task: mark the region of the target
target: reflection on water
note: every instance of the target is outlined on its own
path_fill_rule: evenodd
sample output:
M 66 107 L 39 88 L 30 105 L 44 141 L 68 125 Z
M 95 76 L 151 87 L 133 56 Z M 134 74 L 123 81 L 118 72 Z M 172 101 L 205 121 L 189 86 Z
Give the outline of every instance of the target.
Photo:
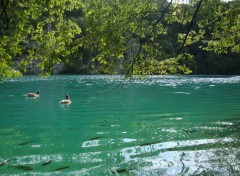
M 89 152 L 84 153 L 39 155 L 31 155 L 13 158 L 8 164 L 12 166 L 16 166 L 20 163 L 25 166 L 29 166 L 34 165 L 39 171 L 35 173 L 39 175 L 40 169 L 40 164 L 50 161 L 52 162 L 47 167 L 48 170 L 59 167 L 61 162 L 68 163 L 75 169 L 78 164 L 81 169 L 81 164 L 85 166 L 79 173 L 86 173 L 96 172 L 100 174 L 107 174 L 111 172 L 116 172 L 121 168 L 125 168 L 125 172 L 129 172 L 135 175 L 154 175 L 158 174 L 171 175 L 182 175 L 186 174 L 188 175 L 205 174 L 203 173 L 222 175 L 237 175 L 239 172 L 239 152 L 240 152 L 238 148 L 232 148 L 224 147 L 225 144 L 233 142 L 236 139 L 227 138 L 222 139 L 205 139 L 194 141 L 177 141 L 158 143 L 146 146 L 142 146 L 128 147 L 118 150 L 107 151 Z M 68 174 L 76 174 L 75 170 L 70 170 Z M 122 141 L 132 142 L 136 140 L 123 139 Z M 213 144 L 217 146 L 209 149 L 208 145 Z M 105 165 L 107 157 L 112 162 L 106 162 L 110 165 Z M 113 141 L 112 140 L 105 142 L 109 145 L 111 145 Z M 12 172 L 17 172 L 12 168 L 7 168 Z M 191 147 L 191 150 L 190 150 L 185 147 Z M 42 169 L 46 172 L 46 168 Z M 95 148 L 95 145 L 90 146 Z M 202 145 L 205 145 L 199 148 L 197 148 Z
M 0 87 L 0 98 L 5 100 L 0 106 L 1 111 L 0 118 L 0 175 L 18 174 L 23 175 L 137 175 L 223 175 L 240 175 L 240 150 L 239 146 L 240 110 L 240 77 L 235 77 L 171 76 L 160 77 L 154 76 L 138 80 L 125 80 L 118 76 L 54 76 L 46 79 L 31 76 L 13 80 L 6 80 Z M 37 99 L 27 99 L 21 95 L 28 91 L 37 90 L 41 90 L 41 96 Z M 70 92 L 73 103 L 69 105 L 59 104 L 59 100 L 66 92 Z M 121 81 L 125 81 L 119 90 L 114 89 Z
M 59 107 L 63 110 L 70 110 L 70 104 L 60 104 L 59 102 Z

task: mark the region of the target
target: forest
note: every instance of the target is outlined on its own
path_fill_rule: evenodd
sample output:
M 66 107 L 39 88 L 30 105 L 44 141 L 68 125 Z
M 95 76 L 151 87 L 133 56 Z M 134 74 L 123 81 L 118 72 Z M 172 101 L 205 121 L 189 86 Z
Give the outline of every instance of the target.
M 240 74 L 240 0 L 229 1 L 213 0 L 191 0 L 187 1 L 179 0 L 93 0 L 0 0 L 0 79 L 30 74 L 50 75 L 55 74 L 122 74 L 128 77 L 135 75 L 191 74 L 231 75 Z

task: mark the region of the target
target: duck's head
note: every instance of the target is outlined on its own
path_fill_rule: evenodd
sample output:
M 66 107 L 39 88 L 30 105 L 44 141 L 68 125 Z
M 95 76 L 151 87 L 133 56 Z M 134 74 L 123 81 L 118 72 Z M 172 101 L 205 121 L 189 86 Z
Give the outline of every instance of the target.
M 40 93 L 40 91 L 36 91 L 38 92 L 35 94 L 39 95 Z
M 67 93 L 66 96 L 66 100 L 69 100 L 70 97 Z

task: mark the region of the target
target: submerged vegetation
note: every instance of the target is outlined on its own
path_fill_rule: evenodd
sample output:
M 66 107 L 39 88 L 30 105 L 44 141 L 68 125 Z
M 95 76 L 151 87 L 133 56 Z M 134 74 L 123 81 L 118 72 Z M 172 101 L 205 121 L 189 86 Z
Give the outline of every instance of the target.
M 183 4 L 181 0 L 146 0 L 142 1 L 136 0 L 127 1 L 123 0 L 98 0 L 94 1 L 88 0 L 33 0 L 20 1 L 12 0 L 1 0 L 0 5 L 0 78 L 20 76 L 25 73 L 37 72 L 43 75 L 49 75 L 55 71 L 65 73 L 104 74 L 124 74 L 128 76 L 135 74 L 209 74 L 239 74 L 240 30 L 240 1 L 236 0 L 231 1 L 211 0 L 207 1 L 199 0 L 190 0 L 188 4 Z

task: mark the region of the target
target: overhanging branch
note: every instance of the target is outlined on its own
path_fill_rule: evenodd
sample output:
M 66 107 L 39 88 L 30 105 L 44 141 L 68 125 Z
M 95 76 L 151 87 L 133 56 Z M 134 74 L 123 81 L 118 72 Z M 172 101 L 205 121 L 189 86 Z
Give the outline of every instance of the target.
M 133 69 L 134 65 L 139 57 L 140 53 L 142 49 L 143 44 L 147 43 L 149 40 L 151 36 L 154 32 L 156 29 L 158 23 L 160 23 L 160 22 L 169 8 L 172 3 L 173 0 L 171 0 L 168 4 L 166 8 L 164 10 L 162 14 L 157 21 L 153 24 L 151 32 L 150 32 L 142 43 L 140 43 L 140 46 L 136 55 L 133 59 L 133 60 L 130 65 L 125 75 L 125 78 L 129 77 L 133 72 Z
M 200 8 L 203 0 L 200 0 L 198 5 L 191 20 L 191 21 L 186 34 L 184 39 L 183 43 L 177 53 L 179 54 L 182 50 L 185 45 L 187 38 L 191 29 L 193 25 L 193 23 Z

